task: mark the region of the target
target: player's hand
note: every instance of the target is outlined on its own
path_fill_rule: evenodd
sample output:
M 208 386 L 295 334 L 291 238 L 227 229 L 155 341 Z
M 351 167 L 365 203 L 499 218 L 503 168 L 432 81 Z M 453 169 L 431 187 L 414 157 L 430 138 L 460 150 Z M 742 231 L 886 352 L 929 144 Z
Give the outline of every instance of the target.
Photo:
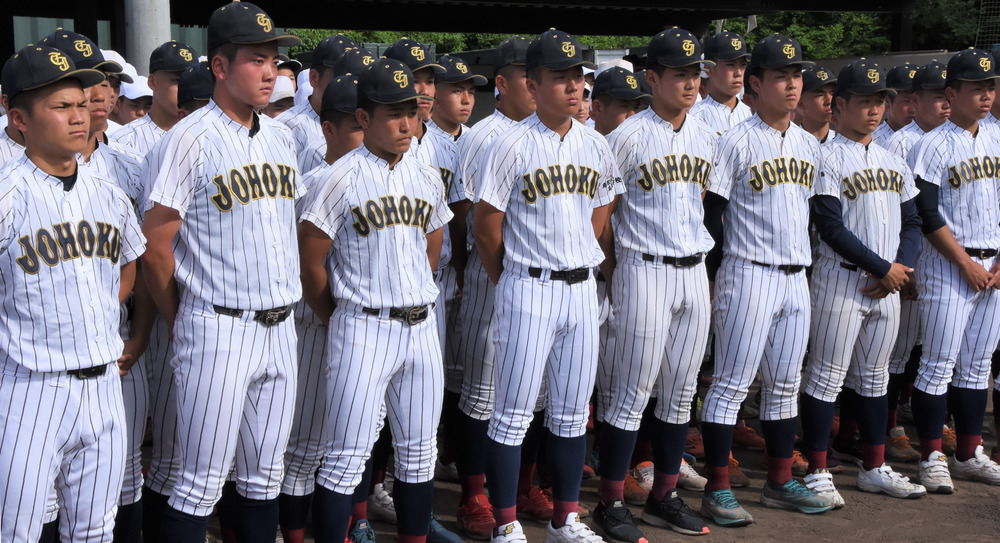
M 121 378 L 126 376 L 133 365 L 137 362 L 139 358 L 144 352 L 148 344 L 148 339 L 138 338 L 131 338 L 124 341 L 124 346 L 123 353 L 117 361 Z
M 900 291 L 904 285 L 908 282 L 909 278 L 908 274 L 913 272 L 913 269 L 905 266 L 899 263 L 892 263 L 889 272 L 879 280 L 881 284 L 887 291 L 894 293 Z
M 910 300 L 918 300 L 919 295 L 915 278 L 914 274 L 910 272 L 906 275 L 908 275 L 909 280 L 903 287 L 901 291 L 901 296 L 905 297 Z
M 890 294 L 890 291 L 884 286 L 880 280 L 872 283 L 866 287 L 862 288 L 860 292 L 864 295 L 872 298 L 879 299 L 884 298 Z
M 970 259 L 966 265 L 959 267 L 963 276 L 973 289 L 977 292 L 981 291 L 992 286 L 991 281 L 993 278 L 990 271 L 986 270 L 983 266 L 975 262 Z
M 991 278 L 986 287 L 987 288 L 991 288 L 1000 289 L 1000 258 L 994 264 L 989 271 Z

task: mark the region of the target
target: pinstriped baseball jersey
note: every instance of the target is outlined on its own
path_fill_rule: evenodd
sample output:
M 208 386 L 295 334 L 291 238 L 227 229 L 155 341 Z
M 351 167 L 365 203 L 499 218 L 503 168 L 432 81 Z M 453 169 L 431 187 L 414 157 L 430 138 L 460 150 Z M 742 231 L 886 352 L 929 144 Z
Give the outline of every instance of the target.
M 297 104 L 287 111 L 287 119 L 283 115 L 278 117 L 278 122 L 284 122 L 292 132 L 296 152 L 300 153 L 308 148 L 309 144 L 316 140 L 324 140 L 321 124 L 321 119 L 308 100 L 303 100 L 301 104 Z
M 910 170 L 903 160 L 875 144 L 866 146 L 839 135 L 823 149 L 823 164 L 816 182 L 816 194 L 840 198 L 844 226 L 866 246 L 887 262 L 894 262 L 899 244 L 899 234 L 901 227 L 901 203 L 915 198 L 918 193 Z M 818 261 L 823 258 L 838 262 L 845 261 L 826 243 L 821 241 L 818 250 Z
M 895 132 L 891 127 L 888 122 L 882 122 L 872 134 L 872 142 L 881 147 L 886 148 L 890 139 Z
M 756 115 L 722 135 L 707 189 L 729 200 L 724 217 L 725 232 L 723 254 L 773 265 L 807 265 L 811 263 L 810 245 L 808 233 L 809 209 L 808 199 L 814 194 L 813 185 L 822 160 L 819 143 L 815 137 L 793 124 L 783 134 L 772 128 Z
M 96 176 L 104 178 L 117 184 L 126 194 L 132 202 L 138 201 L 143 193 L 143 189 L 139 181 L 139 176 L 141 172 L 141 163 L 134 156 L 120 151 L 107 144 L 98 142 L 98 146 L 87 161 L 83 160 L 82 155 L 77 155 L 78 165 L 83 169 L 91 169 Z
M 333 299 L 339 302 L 345 300 L 364 307 L 379 308 L 420 306 L 435 302 L 439 293 L 426 259 L 426 234 L 444 226 L 453 216 L 445 200 L 445 193 L 438 174 L 406 153 L 390 171 L 387 163 L 362 146 L 333 163 L 310 172 L 312 190 L 304 203 L 300 221 L 310 221 L 334 240 L 327 262 Z
M 1000 248 L 1000 208 L 997 204 L 1000 199 L 1000 139 L 991 131 L 981 129 L 976 137 L 949 120 L 942 125 L 928 133 L 915 144 L 907 160 L 915 176 L 940 187 L 939 209 L 942 217 L 960 245 L 975 248 Z
M 182 120 L 166 134 L 144 164 L 142 180 L 149 193 L 148 201 L 143 204 L 147 209 L 155 202 L 179 211 L 183 220 L 174 244 L 176 280 L 191 294 L 214 305 L 242 310 L 261 310 L 289 305 L 301 297 L 294 202 L 301 193 L 294 144 L 286 127 L 264 116 L 254 114 L 260 129 L 251 137 L 249 130 L 226 115 L 213 100 L 207 105 Z
M 459 178 L 460 160 L 459 147 L 456 137 L 445 132 L 431 120 L 427 124 L 427 132 L 419 144 L 415 139 L 409 150 L 416 150 L 415 157 L 422 162 L 427 164 L 440 173 L 440 177 L 446 192 L 446 200 L 449 205 L 466 199 L 464 188 Z M 452 252 L 450 233 L 446 228 L 438 266 L 439 270 L 443 269 L 450 263 Z M 438 323 L 443 326 L 444 322 Z
M 749 107 L 739 99 L 735 108 L 731 109 L 727 106 L 718 102 L 709 95 L 702 100 L 698 102 L 690 109 L 689 114 L 710 127 L 718 135 L 722 135 L 734 126 L 750 118 L 752 113 Z
M 459 176 L 467 198 L 473 200 L 477 192 L 476 185 L 480 177 L 480 173 L 486 151 L 497 136 L 513 127 L 517 122 L 502 114 L 498 109 L 491 114 L 474 125 L 459 139 L 459 143 L 461 163 Z M 473 229 L 473 208 L 470 208 L 467 218 L 467 237 L 466 242 L 475 249 L 475 243 Z
M 595 267 L 605 258 L 595 236 L 591 220 L 594 209 L 610 203 L 616 195 L 624 191 L 617 166 L 606 140 L 597 132 L 574 122 L 561 141 L 558 134 L 548 128 L 533 114 L 508 131 L 497 137 L 487 154 L 476 196 L 505 214 L 502 229 L 505 267 L 511 262 L 526 267 L 560 270 Z
M 0 128 L 0 166 L 22 155 L 24 151 L 24 147 L 10 138 L 6 131 L 5 127 Z M 6 115 L 2 118 L 6 119 Z
M 704 210 L 701 196 L 710 174 L 717 144 L 713 128 L 690 116 L 676 129 L 654 112 L 651 107 L 625 120 L 607 138 L 617 161 L 626 189 L 612 218 L 617 247 L 658 256 L 682 257 L 709 251 L 715 243 L 703 224 Z
M 303 151 L 299 153 L 299 170 L 303 175 L 308 172 L 325 163 L 325 157 L 327 149 L 327 143 L 324 138 L 310 143 L 308 147 Z
M 62 181 L 41 171 L 25 155 L 4 167 L 0 187 L 0 361 L 13 362 L 35 371 L 48 372 L 84 368 L 114 361 L 121 355 L 123 344 L 119 334 L 120 266 L 135 259 L 144 251 L 145 240 L 140 231 L 132 205 L 118 187 L 97 177 L 89 169 L 79 168 L 76 183 L 69 192 L 64 190 Z M 74 298 L 66 299 L 66 288 L 74 290 Z
M 167 132 L 154 123 L 150 116 L 146 115 L 131 122 L 124 126 L 114 134 L 114 140 L 120 144 L 131 149 L 133 153 L 141 157 L 145 157 L 160 138 Z
M 909 153 L 913 146 L 925 133 L 914 120 L 910 122 L 892 135 L 888 141 L 885 147 L 888 151 L 905 160 L 908 158 Z

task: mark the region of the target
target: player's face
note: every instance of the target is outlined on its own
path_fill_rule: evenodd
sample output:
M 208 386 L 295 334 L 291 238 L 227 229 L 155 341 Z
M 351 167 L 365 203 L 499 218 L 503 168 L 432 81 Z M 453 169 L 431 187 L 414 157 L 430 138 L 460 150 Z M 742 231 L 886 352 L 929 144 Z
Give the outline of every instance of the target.
M 435 76 L 432 68 L 421 68 L 414 72 L 414 87 L 417 93 L 434 98 L 436 93 Z M 418 115 L 421 121 L 428 121 L 431 117 L 431 111 L 435 101 L 418 99 L 419 107 Z
M 475 87 L 471 80 L 457 83 L 440 83 L 436 84 L 433 114 L 435 119 L 442 118 L 447 124 L 463 124 L 468 121 L 475 103 Z
M 995 98 L 995 81 L 991 79 L 984 81 L 963 81 L 957 90 L 953 88 L 946 88 L 945 92 L 951 105 L 951 116 L 958 122 L 970 120 L 981 120 L 989 114 Z
M 266 107 L 262 109 L 262 112 L 269 117 L 273 118 L 292 107 L 294 99 L 292 96 L 287 98 L 283 98 L 274 102 L 269 103 Z
M 538 72 L 538 80 L 530 78 L 527 81 L 528 90 L 534 98 L 539 115 L 544 115 L 551 118 L 568 118 L 573 116 L 579 111 L 584 85 L 582 67 L 576 67 L 565 70 L 552 71 L 543 69 Z
M 899 91 L 887 106 L 887 115 L 889 119 L 900 126 L 908 124 L 913 120 L 916 114 L 914 104 L 913 91 Z
M 107 80 L 97 85 L 91 86 L 84 90 L 87 101 L 90 120 L 90 130 L 95 133 L 102 132 L 107 129 L 108 116 L 111 109 L 111 99 L 113 91 L 109 82 Z
M 640 100 L 624 100 L 619 98 L 609 97 L 605 97 L 592 101 L 591 116 L 595 122 L 595 128 L 601 133 L 606 135 L 616 128 L 629 117 L 638 112 L 641 104 Z
M 526 71 L 524 67 L 511 65 L 503 68 L 498 75 L 499 82 L 498 86 L 502 85 L 504 93 L 502 98 L 515 116 L 520 120 L 534 113 L 536 107 L 534 96 L 528 91 Z
M 9 120 L 15 128 L 24 134 L 27 149 L 30 154 L 57 159 L 70 159 L 83 150 L 89 137 L 90 114 L 86 95 L 77 80 L 65 80 L 40 89 L 30 109 L 15 108 L 9 114 Z
M 670 111 L 684 110 L 693 106 L 697 98 L 701 80 L 700 75 L 700 67 L 696 65 L 680 68 L 665 68 L 659 77 L 653 70 L 647 70 L 647 78 L 653 90 L 654 107 L 660 107 Z
M 372 153 L 392 163 L 408 150 L 419 122 L 417 99 L 397 104 L 378 104 L 370 114 L 360 108 L 357 113 L 357 119 L 364 132 L 364 144 Z
M 338 151 L 342 155 L 361 146 L 364 138 L 364 133 L 361 126 L 355 117 L 347 117 L 342 119 L 337 123 L 323 123 L 331 125 L 331 132 L 334 137 Z
M 794 112 L 801 96 L 802 80 L 801 65 L 790 65 L 782 68 L 763 70 L 761 78 L 751 77 L 751 85 L 757 83 L 757 105 L 759 110 L 766 108 L 770 111 L 789 113 Z
M 264 44 L 244 45 L 239 47 L 232 62 L 220 56 L 213 58 L 213 70 L 216 74 L 216 84 L 224 85 L 227 93 L 235 103 L 257 109 L 266 106 L 269 102 L 277 72 L 276 67 L 278 61 L 277 47 L 273 42 Z M 218 71 L 215 65 L 221 60 Z
M 591 98 L 587 97 L 583 97 L 580 101 L 577 111 L 574 113 L 573 117 L 578 121 L 582 123 L 586 123 L 590 117 Z
M 174 72 L 163 70 L 159 70 L 149 75 L 149 85 L 153 92 L 153 96 L 152 100 L 155 107 L 168 114 L 176 111 L 177 107 L 177 89 L 181 74 L 178 72 Z
M 799 104 L 801 119 L 804 124 L 817 125 L 829 123 L 832 117 L 832 104 L 834 85 L 830 84 L 812 90 L 803 92 Z
M 116 122 L 124 125 L 134 120 L 145 116 L 152 105 L 152 97 L 141 97 L 137 99 L 132 99 L 122 96 L 116 108 Z
M 745 56 L 741 58 L 732 60 L 721 60 L 717 61 L 717 65 L 708 69 L 710 75 L 709 80 L 710 91 L 715 92 L 727 97 L 735 96 L 739 94 L 743 87 L 744 74 L 747 66 L 747 60 Z
M 951 106 L 945 94 L 944 89 L 929 89 L 927 90 L 921 90 L 914 93 L 914 107 L 916 115 L 915 118 L 920 126 L 924 128 L 935 128 L 941 125 L 949 118 L 951 111 Z
M 838 126 L 841 132 L 851 139 L 858 140 L 863 136 L 869 135 L 876 130 L 881 121 L 885 111 L 886 93 L 882 92 L 877 94 L 862 96 L 857 95 L 851 96 L 843 96 L 836 98 L 840 111 L 838 117 Z
M 278 68 L 277 75 L 283 75 L 289 78 L 292 82 L 293 88 L 297 91 L 297 81 L 295 72 L 291 68 L 284 67 Z

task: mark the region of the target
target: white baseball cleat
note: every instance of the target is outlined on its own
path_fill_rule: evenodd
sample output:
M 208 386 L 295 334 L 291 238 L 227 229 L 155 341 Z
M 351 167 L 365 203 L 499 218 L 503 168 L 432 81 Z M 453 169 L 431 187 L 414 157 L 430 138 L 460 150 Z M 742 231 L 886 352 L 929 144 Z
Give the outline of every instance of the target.
M 964 461 L 960 461 L 956 458 L 952 458 L 951 469 L 955 477 L 962 479 L 981 482 L 994 485 L 1000 485 L 1000 466 L 989 458 L 984 452 L 984 447 L 981 445 L 976 448 L 974 457 Z
M 950 494 L 954 492 L 954 486 L 949 471 L 947 457 L 939 451 L 931 453 L 928 460 L 919 462 L 919 467 L 918 474 L 920 482 L 929 493 Z
M 881 466 L 870 470 L 859 470 L 856 487 L 864 492 L 881 493 L 894 497 L 908 499 L 914 499 L 927 495 L 927 490 L 924 486 L 910 482 L 908 478 L 896 472 L 886 463 Z

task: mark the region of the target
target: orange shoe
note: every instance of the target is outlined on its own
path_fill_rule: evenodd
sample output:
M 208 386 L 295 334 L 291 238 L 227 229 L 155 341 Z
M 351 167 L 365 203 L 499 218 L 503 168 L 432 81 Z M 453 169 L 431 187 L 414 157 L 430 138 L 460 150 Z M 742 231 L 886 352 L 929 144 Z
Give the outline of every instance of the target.
M 549 522 L 553 514 L 553 504 L 550 498 L 537 486 L 532 486 L 526 494 L 518 494 L 516 501 L 516 508 L 518 513 L 540 522 Z
M 798 477 L 802 477 L 806 475 L 808 471 L 808 462 L 802 453 L 798 450 L 794 450 L 792 460 L 792 474 Z
M 587 518 L 590 514 L 590 510 L 581 504 L 578 504 L 577 513 L 578 519 Z M 553 491 L 551 487 L 548 487 L 541 490 L 542 492 L 549 501 L 553 500 Z
M 955 430 L 945 425 L 942 432 L 942 452 L 946 455 L 950 457 L 955 455 L 957 448 L 957 438 Z
M 739 467 L 739 463 L 730 452 L 728 472 L 730 486 L 733 488 L 740 488 L 749 486 L 750 482 L 749 477 L 743 473 Z
M 624 498 L 625 502 L 631 505 L 644 505 L 648 499 L 649 491 L 643 488 L 639 483 L 635 476 L 631 473 L 627 473 L 624 482 Z
M 738 421 L 734 428 L 733 437 L 733 446 L 739 447 L 753 451 L 765 451 L 765 440 L 752 428 L 746 425 L 744 421 Z
M 479 540 L 489 540 L 496 524 L 491 505 L 485 495 L 477 495 L 472 497 L 458 509 L 456 522 L 459 529 L 469 538 Z

